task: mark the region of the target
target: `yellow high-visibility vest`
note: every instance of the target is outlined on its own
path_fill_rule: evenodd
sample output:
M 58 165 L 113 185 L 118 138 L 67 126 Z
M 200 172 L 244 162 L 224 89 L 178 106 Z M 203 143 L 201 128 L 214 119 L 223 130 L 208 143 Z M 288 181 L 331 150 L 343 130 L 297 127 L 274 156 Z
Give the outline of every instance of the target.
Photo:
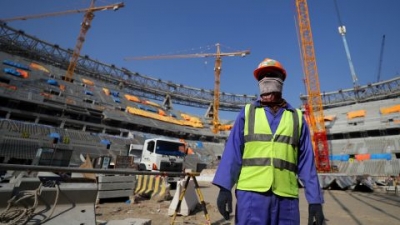
M 298 197 L 297 165 L 298 155 L 298 146 L 302 124 L 302 114 L 300 110 L 285 110 L 275 133 L 273 135 L 270 127 L 263 107 L 257 107 L 251 104 L 247 104 L 245 108 L 245 115 L 244 136 L 245 142 L 242 160 L 242 166 L 236 189 L 260 192 L 265 192 L 271 189 L 276 195 L 287 197 Z

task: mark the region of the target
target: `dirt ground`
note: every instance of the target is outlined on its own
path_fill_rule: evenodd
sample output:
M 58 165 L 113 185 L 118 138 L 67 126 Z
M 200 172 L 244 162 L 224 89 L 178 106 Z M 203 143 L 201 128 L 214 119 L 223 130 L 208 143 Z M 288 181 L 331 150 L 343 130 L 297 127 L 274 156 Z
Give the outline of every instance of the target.
M 199 201 L 195 208 L 188 216 L 184 216 L 177 214 L 174 221 L 173 217 L 168 215 L 169 208 L 172 200 L 162 201 L 158 201 L 154 199 L 147 199 L 139 196 L 135 196 L 135 203 L 131 204 L 126 201 L 129 199 L 122 199 L 118 202 L 112 201 L 101 201 L 100 204 L 96 205 L 96 216 L 97 224 L 107 224 L 107 221 L 114 220 L 122 220 L 128 218 L 134 218 L 151 219 L 151 225 L 157 225 L 172 224 L 172 220 L 176 224 L 208 224 L 206 218 L 206 214 L 203 209 L 203 207 Z M 216 200 L 219 189 L 210 184 L 210 182 L 199 182 L 200 190 L 206 204 L 207 215 L 210 220 L 212 225 L 230 225 L 231 221 L 224 220 L 216 207 Z M 170 190 L 171 199 L 175 194 L 177 190 Z
M 371 193 L 362 192 L 333 190 L 325 190 L 324 195 L 325 199 L 324 212 L 326 219 L 326 224 L 331 225 L 345 224 L 348 225 L 373 225 L 400 224 L 400 197 L 393 193 L 388 193 L 383 190 L 375 191 Z M 135 203 L 131 204 L 123 202 L 104 202 L 96 206 L 96 217 L 98 224 L 107 224 L 107 221 L 114 220 L 121 220 L 127 218 L 136 218 L 151 219 L 151 225 L 157 225 L 172 224 L 172 217 L 168 215 L 168 210 L 170 205 L 170 201 L 158 202 L 154 200 L 149 200 L 136 198 Z M 216 200 L 219 189 L 207 182 L 199 182 L 201 192 L 205 201 L 211 225 L 227 225 L 234 224 L 234 212 L 229 221 L 225 221 L 219 213 L 216 207 Z M 200 204 L 187 216 L 183 216 L 177 215 L 173 224 L 207 224 L 205 214 Z M 308 205 L 304 197 L 303 189 L 301 189 L 300 198 L 301 224 L 307 224 Z M 172 196 L 176 193 L 173 189 L 170 192 Z

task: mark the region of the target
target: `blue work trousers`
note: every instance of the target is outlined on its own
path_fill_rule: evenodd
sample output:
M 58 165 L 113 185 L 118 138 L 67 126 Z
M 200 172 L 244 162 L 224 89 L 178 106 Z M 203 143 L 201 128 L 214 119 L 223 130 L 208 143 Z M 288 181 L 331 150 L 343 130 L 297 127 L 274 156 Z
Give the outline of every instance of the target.
M 281 197 L 274 194 L 270 191 L 264 193 L 236 190 L 237 206 L 236 204 L 235 221 L 235 225 L 300 225 L 299 204 L 298 198 Z

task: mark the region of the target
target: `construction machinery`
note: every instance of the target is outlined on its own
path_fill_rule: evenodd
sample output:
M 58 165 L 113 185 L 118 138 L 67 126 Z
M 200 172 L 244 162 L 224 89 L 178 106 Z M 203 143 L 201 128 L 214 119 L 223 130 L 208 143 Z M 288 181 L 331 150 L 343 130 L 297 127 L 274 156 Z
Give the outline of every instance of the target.
M 349 48 L 347 43 L 346 36 L 346 28 L 343 24 L 340 15 L 338 5 L 336 0 L 334 0 L 336 12 L 338 17 L 339 22 L 339 26 L 338 29 L 339 33 L 342 37 L 343 42 L 346 53 L 347 58 L 349 65 L 352 78 L 353 82 L 353 87 L 356 88 L 358 87 L 358 80 L 354 67 L 351 57 Z
M 377 78 L 377 82 L 380 82 L 381 72 L 383 57 L 384 48 L 385 42 L 385 35 L 383 35 L 382 39 L 380 52 L 378 65 Z
M 329 157 L 329 152 L 324 118 L 322 100 L 319 81 L 318 72 L 317 68 L 313 41 L 310 22 L 307 0 L 295 0 L 296 6 L 298 24 L 301 47 L 301 52 L 304 74 L 305 79 L 304 79 L 307 92 L 307 100 L 305 104 L 305 112 L 308 119 L 312 138 L 315 156 L 316 166 L 319 172 L 331 172 Z
M 166 55 L 151 56 L 137 57 L 127 57 L 123 59 L 127 61 L 132 60 L 139 60 L 162 59 L 185 58 L 195 58 L 200 57 L 198 58 L 209 57 L 215 57 L 215 61 L 214 72 L 215 77 L 213 97 L 213 102 L 210 106 L 209 112 L 209 116 L 212 117 L 212 132 L 217 133 L 222 130 L 224 130 L 226 126 L 222 126 L 220 123 L 219 118 L 220 90 L 220 78 L 222 61 L 222 57 L 227 56 L 239 56 L 243 57 L 250 54 L 250 50 L 239 51 L 231 52 L 221 52 L 219 42 L 216 45 L 216 53 L 202 53 L 188 54 Z
M 46 17 L 63 15 L 77 13 L 85 13 L 84 16 L 83 21 L 81 24 L 81 29 L 73 52 L 70 61 L 66 74 L 63 79 L 69 82 L 73 82 L 73 78 L 74 72 L 80 53 L 82 47 L 85 40 L 85 37 L 87 32 L 91 26 L 91 23 L 94 17 L 94 12 L 98 11 L 109 10 L 117 10 L 125 6 L 123 2 L 104 6 L 94 7 L 95 0 L 91 0 L 90 7 L 85 9 L 70 10 L 59 12 L 46 13 L 27 16 L 23 16 L 5 19 L 0 19 L 1 21 L 6 22 L 10 22 L 18 20 L 25 20 L 29 19 L 42 18 Z
M 54 12 L 39 14 L 23 16 L 14 17 L 10 18 L 0 19 L 0 21 L 7 22 L 11 22 L 20 20 L 24 20 L 42 18 L 54 16 L 68 15 L 70 14 L 81 13 L 85 13 L 90 11 L 95 12 L 95 11 L 108 10 L 116 10 L 125 6 L 124 5 L 123 3 L 116 3 L 118 4 L 113 4 L 104 6 L 96 7 L 81 9 L 65 10 L 67 11 Z

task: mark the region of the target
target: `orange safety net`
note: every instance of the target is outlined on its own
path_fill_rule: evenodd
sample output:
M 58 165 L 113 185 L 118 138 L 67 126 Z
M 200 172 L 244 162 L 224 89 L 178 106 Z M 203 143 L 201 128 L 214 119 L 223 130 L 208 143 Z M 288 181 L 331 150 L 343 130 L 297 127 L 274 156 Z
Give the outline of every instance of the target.
M 225 131 L 232 130 L 233 125 L 229 124 L 221 124 L 218 129 L 221 131 Z
M 109 89 L 105 88 L 103 88 L 103 90 L 106 95 L 110 95 L 110 93 Z
M 156 103 L 146 100 L 144 101 L 143 102 L 143 103 L 149 105 L 157 107 L 160 107 L 160 105 Z
M 43 71 L 47 73 L 50 73 L 50 71 L 43 66 L 36 63 L 31 63 L 30 66 L 32 69 L 35 69 Z
M 125 94 L 125 98 L 130 101 L 136 102 L 140 103 L 141 102 L 139 98 L 135 96 L 131 95 Z
M 359 117 L 365 117 L 366 113 L 366 111 L 364 110 L 359 110 L 357 111 L 348 112 L 347 114 L 347 118 L 350 119 L 356 118 Z
M 166 115 L 165 111 L 164 111 L 160 109 L 158 109 L 158 114 L 162 116 L 166 116 Z
M 86 79 L 82 78 L 82 82 L 87 85 L 94 86 L 94 85 L 93 81 Z
M 400 105 L 393 105 L 395 106 L 385 107 L 380 108 L 380 113 L 383 115 L 394 113 L 396 113 L 400 112 Z
M 357 154 L 356 156 L 355 154 L 355 159 L 359 161 L 368 160 L 371 158 L 370 154 Z
M 21 74 L 21 77 L 26 78 L 30 77 L 29 76 L 29 73 L 26 71 L 21 69 L 17 69 L 15 70 Z
M 142 116 L 167 122 L 179 125 L 184 125 L 193 127 L 198 128 L 202 128 L 204 124 L 200 123 L 195 123 L 190 121 L 180 120 L 176 119 L 172 117 L 162 115 L 158 114 L 161 112 L 155 113 L 149 112 L 144 110 L 128 106 L 127 108 L 126 106 L 126 111 L 131 114 Z
M 203 124 L 199 118 L 192 116 L 191 116 L 187 114 L 182 113 L 180 114 L 184 120 L 184 125 L 186 125 L 199 128 L 204 126 L 203 125 Z

